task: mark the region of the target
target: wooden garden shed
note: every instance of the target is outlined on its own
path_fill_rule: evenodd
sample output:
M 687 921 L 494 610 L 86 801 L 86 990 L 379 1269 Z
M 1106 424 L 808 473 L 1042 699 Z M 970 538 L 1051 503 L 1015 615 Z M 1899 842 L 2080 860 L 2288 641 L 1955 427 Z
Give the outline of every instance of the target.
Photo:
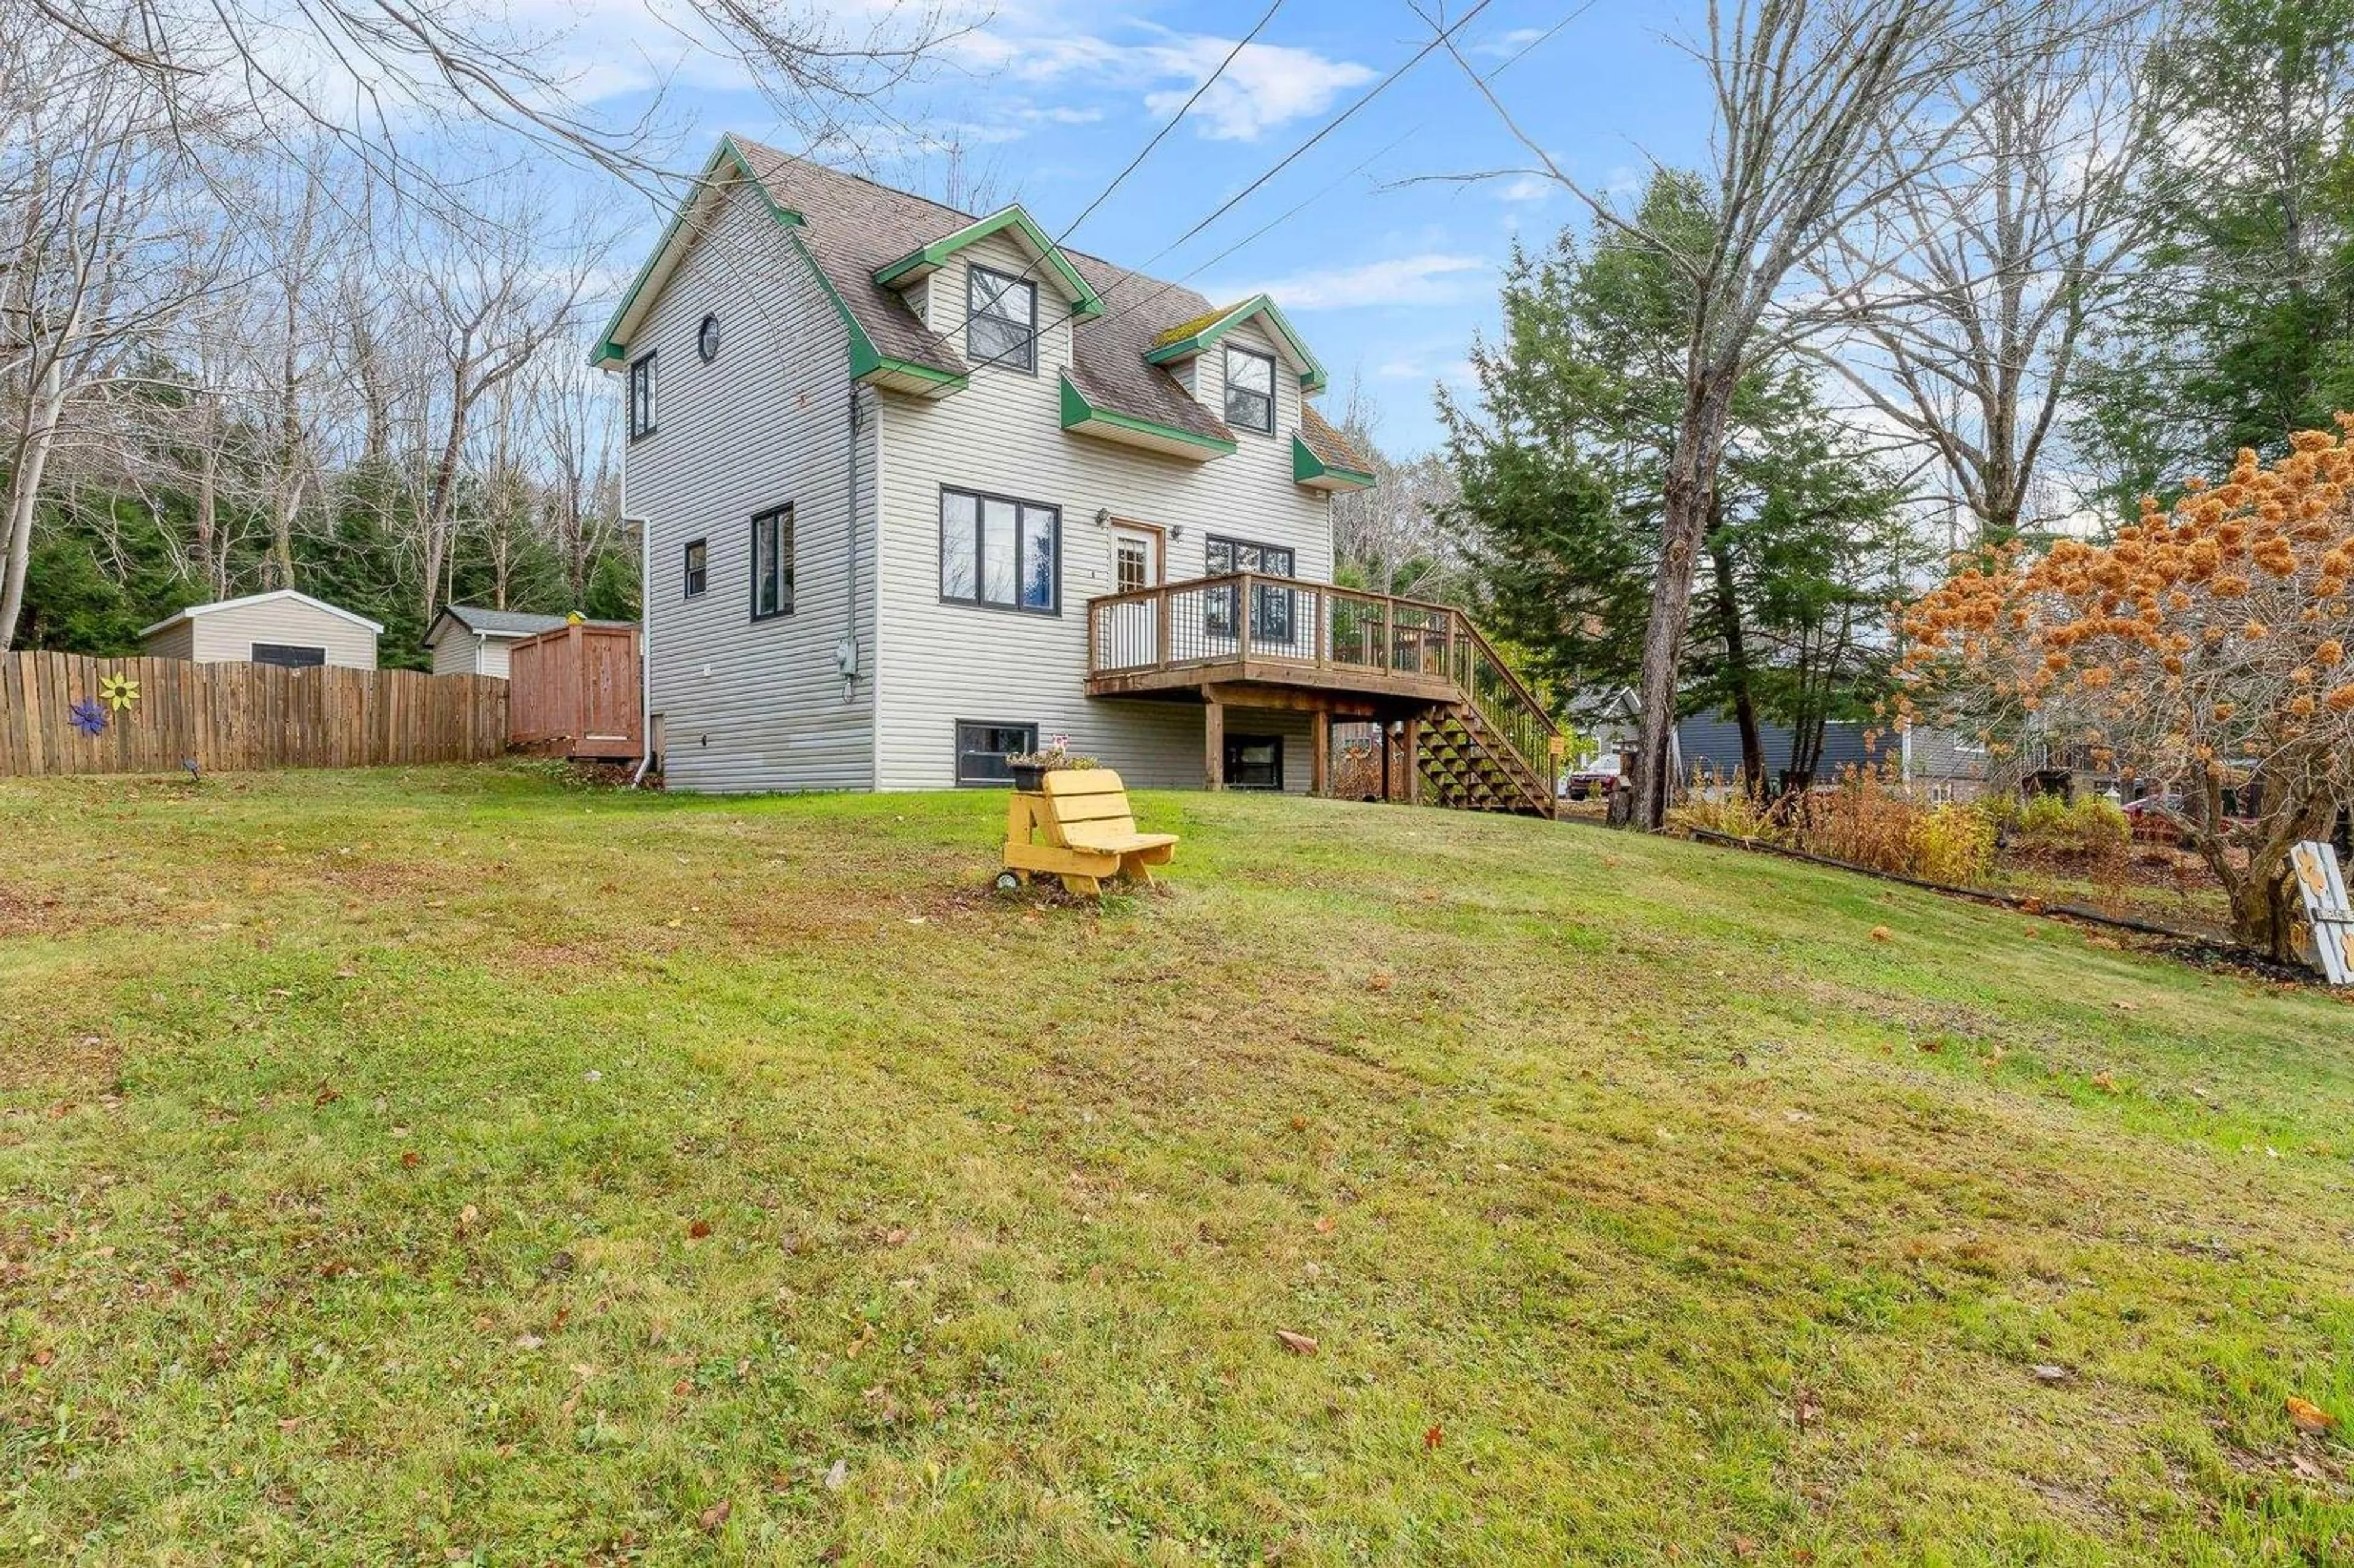
M 514 641 L 509 652 L 509 742 L 514 749 L 585 760 L 631 760 L 642 755 L 642 634 L 636 626 L 575 622 Z

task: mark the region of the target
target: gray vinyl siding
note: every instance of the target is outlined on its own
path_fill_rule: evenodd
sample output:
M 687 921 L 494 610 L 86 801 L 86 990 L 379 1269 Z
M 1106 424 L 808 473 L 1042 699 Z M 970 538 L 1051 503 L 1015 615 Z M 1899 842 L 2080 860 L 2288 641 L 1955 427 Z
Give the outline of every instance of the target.
M 478 674 L 503 679 L 510 677 L 512 639 L 480 637 L 451 620 L 444 620 L 431 645 L 433 674 Z
M 645 522 L 648 560 L 644 610 L 652 713 L 662 716 L 667 787 L 701 792 L 864 789 L 873 785 L 873 504 L 875 443 L 872 393 L 858 460 L 861 518 L 850 518 L 847 340 L 839 314 L 801 252 L 758 198 L 731 196 L 667 281 L 628 349 L 630 361 L 657 352 L 654 433 L 626 446 L 625 512 Z M 790 503 L 794 507 L 795 611 L 758 622 L 751 620 L 750 524 L 753 515 Z M 835 646 L 851 627 L 846 548 L 856 538 L 862 675 L 849 702 L 836 670 Z M 684 546 L 696 538 L 708 541 L 707 591 L 691 601 L 682 595 Z M 703 364 L 694 344 L 703 316 L 718 314 L 723 343 L 716 363 Z M 616 370 L 612 395 L 625 398 L 627 376 Z
M 1041 284 L 1039 371 L 976 367 L 966 389 L 933 402 L 893 396 L 883 398 L 876 778 L 881 789 L 917 789 L 952 786 L 956 722 L 1036 723 L 1043 736 L 1061 733 L 1140 786 L 1198 787 L 1204 779 L 1203 712 L 1197 705 L 1095 700 L 1086 695 L 1087 599 L 1112 590 L 1111 535 L 1094 522 L 1098 510 L 1168 529 L 1166 576 L 1172 581 L 1203 576 L 1207 535 L 1291 547 L 1299 577 L 1329 581 L 1332 556 L 1327 497 L 1293 482 L 1291 448 L 1301 400 L 1296 376 L 1278 367 L 1276 434 L 1237 432 L 1237 452 L 1199 464 L 1061 430 L 1058 369 L 1069 361 L 1073 327 L 1055 291 Z M 1057 617 L 939 602 L 939 496 L 942 486 L 991 493 L 1059 507 L 1063 525 Z M 929 281 L 930 324 L 962 350 L 968 264 L 1018 273 L 1029 259 L 1002 234 L 960 251 Z M 1306 715 L 1254 715 L 1237 708 L 1226 715 L 1230 732 L 1297 735 L 1286 744 L 1286 786 L 1304 789 L 1308 776 Z M 1198 376 L 1214 414 L 1222 407 L 1222 354 L 1203 355 Z M 1248 346 L 1273 350 L 1254 322 L 1235 335 Z
M 159 631 L 144 644 L 144 651 L 154 655 L 184 657 L 203 662 L 249 662 L 255 643 L 323 649 L 328 666 L 368 670 L 376 668 L 376 635 L 366 627 L 291 598 L 210 609 Z M 164 646 L 184 629 L 187 634 L 184 651 L 166 652 Z

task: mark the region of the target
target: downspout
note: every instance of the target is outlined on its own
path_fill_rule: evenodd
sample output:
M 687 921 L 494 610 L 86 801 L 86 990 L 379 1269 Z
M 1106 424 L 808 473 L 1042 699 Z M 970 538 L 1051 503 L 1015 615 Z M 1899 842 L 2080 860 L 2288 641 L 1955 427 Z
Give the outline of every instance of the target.
M 854 702 L 859 671 L 858 605 L 859 579 L 857 556 L 859 542 L 858 489 L 859 482 L 859 439 L 861 424 L 860 387 L 854 378 L 848 388 L 847 492 L 845 527 L 846 636 L 844 654 L 837 661 L 843 679 L 843 703 Z
M 654 734 L 652 724 L 651 697 L 652 641 L 650 636 L 652 582 L 650 520 L 639 519 L 641 540 L 641 605 L 638 638 L 641 667 L 641 713 L 642 755 L 630 780 L 632 789 L 642 787 L 654 758 Z M 627 506 L 627 473 L 629 443 L 625 436 L 618 463 L 624 527 L 630 520 Z

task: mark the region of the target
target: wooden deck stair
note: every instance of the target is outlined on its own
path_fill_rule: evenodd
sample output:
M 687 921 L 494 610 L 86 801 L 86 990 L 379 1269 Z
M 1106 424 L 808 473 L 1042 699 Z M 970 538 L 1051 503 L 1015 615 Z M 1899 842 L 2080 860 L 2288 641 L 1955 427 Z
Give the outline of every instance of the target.
M 1293 578 L 1238 572 L 1102 596 L 1089 601 L 1089 694 L 1097 697 L 1199 701 L 1205 705 L 1205 771 L 1210 788 L 1218 788 L 1225 705 L 1305 708 L 1316 715 L 1320 747 L 1331 719 L 1407 725 L 1410 752 L 1408 798 L 1451 808 L 1553 818 L 1560 732 L 1537 696 L 1514 674 L 1495 648 L 1458 608 Z M 1315 789 L 1324 789 L 1321 761 Z
M 1472 703 L 1457 703 L 1437 705 L 1426 714 L 1420 726 L 1420 755 L 1416 760 L 1422 775 L 1425 801 L 1456 809 L 1553 818 L 1557 812 L 1553 791 L 1508 743 L 1500 742 Z

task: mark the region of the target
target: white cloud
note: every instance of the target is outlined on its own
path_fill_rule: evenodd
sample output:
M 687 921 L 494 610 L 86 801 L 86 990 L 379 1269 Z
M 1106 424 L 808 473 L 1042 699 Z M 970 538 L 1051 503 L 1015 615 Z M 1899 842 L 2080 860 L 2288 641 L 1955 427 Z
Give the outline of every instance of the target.
M 1353 62 L 1331 59 L 1312 50 L 1253 43 L 1242 48 L 1193 109 L 1200 134 L 1209 139 L 1250 141 L 1290 121 L 1322 113 L 1345 90 L 1374 79 L 1374 70 Z M 1146 109 L 1156 116 L 1173 114 L 1235 48 L 1231 40 L 1195 35 L 1139 50 L 1162 78 L 1172 78 L 1184 85 L 1146 94 Z
M 1373 69 L 1302 48 L 1253 43 L 1238 50 L 1233 38 L 1180 32 L 1140 22 L 1129 25 L 1139 37 L 1112 38 L 1083 31 L 1075 16 L 1059 14 L 1054 4 L 1023 5 L 1015 0 L 987 25 L 954 38 L 948 52 L 975 75 L 1036 89 L 1053 85 L 1076 90 L 1141 93 L 1145 111 L 1159 118 L 1173 114 L 1195 90 L 1218 72 L 1188 117 L 1194 132 L 1206 139 L 1252 141 L 1288 122 L 1324 112 L 1344 92 L 1376 78 Z
M 1338 310 L 1381 306 L 1425 306 L 1452 304 L 1485 293 L 1490 287 L 1491 263 L 1475 256 L 1431 252 L 1370 261 L 1349 267 L 1310 270 L 1254 288 L 1205 291 L 1215 298 L 1235 298 L 1265 291 L 1288 311 Z
M 1510 203 L 1530 204 L 1544 202 L 1553 194 L 1554 186 L 1549 180 L 1532 175 L 1523 175 L 1513 178 L 1502 185 L 1497 192 L 1499 199 Z
M 1468 52 L 1476 55 L 1495 58 L 1510 57 L 1534 43 L 1543 36 L 1543 30 L 1532 27 L 1511 29 L 1496 37 L 1481 41 L 1471 46 Z

